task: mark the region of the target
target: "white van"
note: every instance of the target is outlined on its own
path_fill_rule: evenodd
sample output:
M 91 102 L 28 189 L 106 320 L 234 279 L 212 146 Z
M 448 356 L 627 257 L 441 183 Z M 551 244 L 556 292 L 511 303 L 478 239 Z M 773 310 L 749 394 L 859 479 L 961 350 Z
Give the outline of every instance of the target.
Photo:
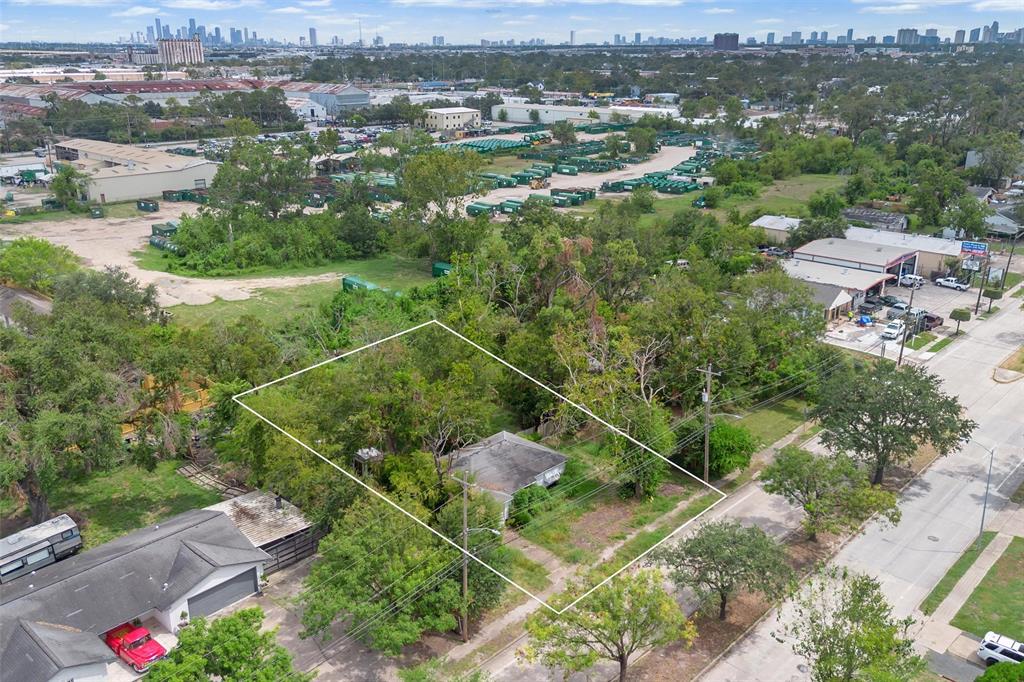
M 913 274 L 903 274 L 899 280 L 899 286 L 914 288 L 920 288 L 927 281 L 921 276 Z
M 987 632 L 977 651 L 978 656 L 989 665 L 1002 662 L 1024 663 L 1024 644 L 993 632 Z

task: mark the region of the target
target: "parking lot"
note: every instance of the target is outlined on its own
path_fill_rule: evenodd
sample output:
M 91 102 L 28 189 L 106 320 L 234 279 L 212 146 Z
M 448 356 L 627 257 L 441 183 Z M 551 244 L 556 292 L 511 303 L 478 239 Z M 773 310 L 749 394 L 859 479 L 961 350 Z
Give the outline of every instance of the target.
M 956 330 L 956 322 L 950 319 L 951 310 L 958 308 L 969 308 L 972 314 L 972 320 L 961 323 L 960 332 L 968 332 L 976 325 L 984 323 L 973 316 L 975 305 L 978 299 L 978 289 L 974 287 L 964 291 L 941 287 L 929 282 L 913 291 L 912 305 L 943 318 L 943 324 L 931 330 L 932 334 L 940 338 L 952 335 Z M 899 352 L 900 340 L 886 340 L 881 338 L 881 334 L 888 321 L 888 314 L 891 309 L 886 307 L 874 314 L 875 325 L 860 327 L 854 321 L 844 320 L 832 326 L 826 333 L 825 337 L 828 342 L 842 347 L 882 357 L 895 358 Z M 885 293 L 911 304 L 912 289 L 891 285 L 886 287 Z M 925 360 L 930 356 L 926 348 L 916 350 L 904 348 L 904 358 Z M 979 312 L 984 313 L 988 306 L 988 300 L 982 297 Z

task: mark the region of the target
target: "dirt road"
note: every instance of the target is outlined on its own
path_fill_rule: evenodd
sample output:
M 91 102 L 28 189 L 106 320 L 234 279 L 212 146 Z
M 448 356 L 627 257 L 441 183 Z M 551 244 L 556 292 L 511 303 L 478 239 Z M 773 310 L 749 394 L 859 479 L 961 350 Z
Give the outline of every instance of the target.
M 161 202 L 161 211 L 134 218 L 91 219 L 87 216 L 64 221 L 40 222 L 0 226 L 0 240 L 30 235 L 46 239 L 54 243 L 66 246 L 82 258 L 85 264 L 91 267 L 120 266 L 143 284 L 153 283 L 158 287 L 160 305 L 171 306 L 179 304 L 200 305 L 212 302 L 218 298 L 226 300 L 243 300 L 252 297 L 258 289 L 292 287 L 335 279 L 339 274 L 333 273 L 311 276 L 291 276 L 236 278 L 203 278 L 187 277 L 139 268 L 132 254 L 147 245 L 152 224 L 175 218 L 196 208 L 194 204 L 173 204 Z

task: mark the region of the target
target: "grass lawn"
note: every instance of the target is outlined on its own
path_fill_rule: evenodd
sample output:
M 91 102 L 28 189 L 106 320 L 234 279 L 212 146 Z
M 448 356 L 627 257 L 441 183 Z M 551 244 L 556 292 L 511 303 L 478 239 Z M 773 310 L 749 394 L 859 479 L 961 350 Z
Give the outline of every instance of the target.
M 1020 618 L 1024 611 L 1024 538 L 1015 537 L 1000 558 L 992 567 L 951 622 L 953 626 L 982 638 L 990 630 L 1017 640 L 1024 640 L 1024 619 Z
M 507 175 L 517 172 L 530 167 L 535 161 L 533 160 L 521 159 L 513 155 L 506 155 L 493 158 L 481 168 L 481 172 L 489 172 Z
M 973 564 L 980 553 L 991 541 L 997 533 L 991 531 L 987 531 L 982 534 L 981 544 L 978 549 L 973 542 L 950 568 L 944 576 L 922 603 L 920 607 L 921 611 L 927 615 L 931 615 L 949 594 L 960 579 Z
M 201 508 L 221 501 L 220 495 L 196 485 L 176 472 L 182 461 L 163 461 L 151 472 L 130 465 L 92 476 L 82 481 L 64 483 L 49 498 L 52 514 L 68 513 L 80 521 L 85 548 L 95 547 L 134 530 L 192 509 Z
M 941 339 L 928 349 L 931 352 L 937 352 L 941 350 L 953 342 L 959 336 L 963 336 L 964 334 L 953 336 L 948 336 L 942 339 Z
M 924 332 L 922 333 L 910 338 L 906 343 L 906 347 L 914 350 L 918 350 L 924 347 L 930 343 L 936 340 L 937 336 L 935 334 L 928 332 Z
M 1024 274 L 1013 272 L 1009 272 L 1006 274 L 1005 283 L 1003 289 L 1008 290 L 1020 283 L 1024 278 Z M 1019 297 L 1024 296 L 1024 289 L 1020 290 L 1013 295 Z
M 979 315 L 979 319 L 987 319 L 996 314 L 1000 310 L 1000 306 L 992 306 L 992 307 L 983 312 Z
M 804 209 L 806 201 L 818 190 L 838 189 L 844 185 L 847 178 L 835 175 L 804 174 L 791 178 L 778 181 L 762 189 L 759 197 L 728 197 L 713 212 L 719 219 L 724 219 L 729 210 L 735 208 L 745 212 L 757 206 L 769 214 L 778 214 L 795 215 Z
M 752 433 L 762 447 L 770 445 L 787 435 L 805 421 L 804 411 L 808 406 L 807 402 L 798 398 L 789 398 L 783 401 L 756 410 L 736 421 L 738 425 L 742 426 Z
M 0 218 L 0 224 L 22 224 L 38 222 L 57 222 L 81 218 L 90 216 L 88 210 L 73 212 L 65 210 L 50 210 L 38 213 Z M 103 206 L 106 218 L 128 218 L 146 215 L 146 213 L 138 210 L 134 201 L 107 204 Z
M 1022 346 L 1004 360 L 999 367 L 1019 372 L 1024 372 L 1024 346 Z
M 507 553 L 510 559 L 508 575 L 513 581 L 531 591 L 537 593 L 545 589 L 550 585 L 550 581 L 547 570 L 543 565 L 528 558 L 524 552 L 517 548 L 505 546 L 499 550 Z M 509 591 L 519 595 L 519 591 L 510 589 Z
M 1015 503 L 1020 505 L 1024 505 L 1024 482 L 1022 482 L 1013 493 L 1010 497 L 1010 500 Z

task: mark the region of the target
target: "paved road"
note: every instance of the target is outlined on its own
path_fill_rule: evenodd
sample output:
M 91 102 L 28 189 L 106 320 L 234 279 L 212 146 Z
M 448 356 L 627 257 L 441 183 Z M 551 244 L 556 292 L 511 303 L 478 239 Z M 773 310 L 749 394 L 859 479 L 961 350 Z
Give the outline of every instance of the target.
M 897 527 L 870 526 L 864 534 L 851 541 L 836 557 L 837 563 L 877 576 L 898 617 L 911 614 L 979 531 L 989 454 L 975 443 L 970 443 L 960 452 L 937 461 L 907 488 L 902 499 L 902 520 Z M 928 362 L 929 369 L 944 379 L 944 389 L 959 396 L 969 415 L 980 424 L 973 437 L 988 447 L 997 446 L 992 472 L 992 487 L 987 518 L 991 520 L 1024 475 L 1024 382 L 998 383 L 992 379 L 993 368 L 1024 342 L 1024 314 L 1015 304 L 974 329 L 971 335 L 957 341 Z M 770 634 L 779 627 L 776 619 L 770 617 L 701 679 L 711 682 L 777 682 L 809 679 L 800 659 L 785 645 L 774 640 Z M 788 612 L 784 605 L 781 616 L 784 621 Z

